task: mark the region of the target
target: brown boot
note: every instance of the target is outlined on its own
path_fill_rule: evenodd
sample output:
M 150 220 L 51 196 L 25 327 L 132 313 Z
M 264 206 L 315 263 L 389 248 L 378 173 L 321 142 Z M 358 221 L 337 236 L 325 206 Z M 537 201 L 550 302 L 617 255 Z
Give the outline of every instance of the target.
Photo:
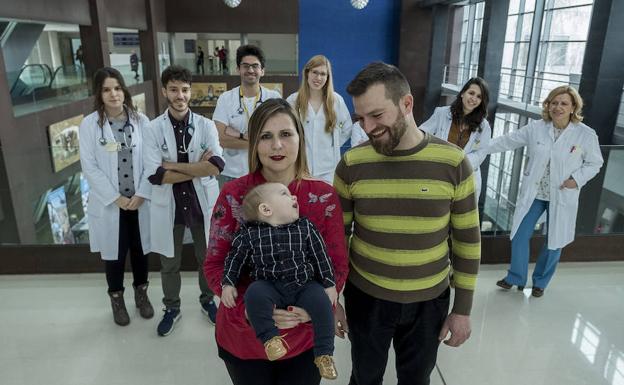
M 147 283 L 134 287 L 134 295 L 136 307 L 139 308 L 139 311 L 142 318 L 148 319 L 152 318 L 154 314 L 154 310 L 149 300 L 147 293 L 148 283 Z
M 115 292 L 109 292 L 114 319 L 115 323 L 121 326 L 125 326 L 130 323 L 130 319 L 128 313 L 126 309 L 125 302 L 123 296 L 123 291 L 117 291 Z
M 286 355 L 287 349 L 285 345 L 286 343 L 282 336 L 275 336 L 265 343 L 264 342 L 265 352 L 267 357 L 270 361 L 274 361 L 279 359 Z
M 321 377 L 323 378 L 332 380 L 337 378 L 337 371 L 332 356 L 328 355 L 322 355 L 315 358 L 314 363 L 318 367 Z

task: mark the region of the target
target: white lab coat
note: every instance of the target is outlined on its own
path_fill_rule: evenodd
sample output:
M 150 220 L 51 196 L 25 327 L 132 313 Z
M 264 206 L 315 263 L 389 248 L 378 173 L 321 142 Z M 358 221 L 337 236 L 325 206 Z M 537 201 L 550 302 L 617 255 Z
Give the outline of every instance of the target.
M 315 177 L 333 184 L 334 171 L 341 157 L 340 151 L 341 147 L 351 136 L 353 123 L 348 109 L 342 97 L 338 94 L 334 92 L 335 99 L 333 108 L 336 113 L 336 124 L 333 128 L 333 132 L 328 134 L 325 130 L 326 119 L 323 106 L 322 105 L 316 113 L 310 103 L 308 105 L 307 112 L 307 116 L 301 118 L 304 129 L 305 140 L 306 144 L 306 154 L 310 173 Z M 287 101 L 294 107 L 299 92 L 295 92 L 288 97 Z
M 247 117 L 242 107 L 243 102 L 240 97 L 240 85 L 221 94 L 218 99 L 212 118 L 214 121 L 222 123 L 235 129 L 242 133 L 247 133 L 248 127 Z M 235 178 L 248 174 L 248 149 L 224 149 L 224 157 L 226 164 L 224 169 L 222 175 Z M 279 92 L 261 86 L 261 95 L 260 100 L 256 107 L 267 100 L 274 98 L 281 98 Z M 253 110 L 249 112 L 249 117 L 251 117 Z
M 537 195 L 539 183 L 544 174 L 547 165 L 550 160 L 550 197 L 548 231 L 548 249 L 562 248 L 574 240 L 580 188 L 598 173 L 603 163 L 597 135 L 591 128 L 581 123 L 570 123 L 555 142 L 552 122 L 540 120 L 532 122 L 510 134 L 492 139 L 489 145 L 481 150 L 485 153 L 492 153 L 516 149 L 527 145 L 528 163 L 525 168 L 513 218 L 511 236 L 512 240 Z M 571 176 L 576 182 L 579 188 L 569 189 L 560 189 L 561 184 Z
M 473 169 L 475 185 L 475 195 L 478 202 L 482 185 L 482 179 L 480 170 L 480 166 L 487 154 L 478 151 L 489 144 L 491 137 L 491 129 L 488 120 L 484 119 L 480 125 L 481 132 L 475 131 L 471 133 L 468 142 L 464 148 L 464 152 L 470 163 Z M 434 111 L 433 115 L 425 122 L 421 124 L 420 129 L 437 137 L 446 141 L 449 135 L 452 122 L 452 114 L 449 105 L 442 107 L 437 107 Z
M 109 151 L 99 143 L 102 133 L 107 143 L 113 144 L 115 139 L 109 123 L 106 119 L 101 130 L 98 124 L 98 112 L 94 112 L 83 119 L 79 129 L 80 157 L 82 171 L 90 187 L 88 202 L 88 217 L 90 248 L 91 252 L 100 252 L 102 260 L 117 260 L 118 256 L 119 230 L 119 207 L 115 204 L 115 200 L 120 197 L 118 181 L 118 151 Z M 145 254 L 150 253 L 150 233 L 149 228 L 151 185 L 144 172 L 143 161 L 143 147 L 144 137 L 149 125 L 149 119 L 144 115 L 139 113 L 137 119 L 131 119 L 130 122 L 134 127 L 131 144 L 136 146 L 132 149 L 132 158 L 135 195 L 146 199 L 138 210 L 140 232 L 142 248 Z
M 161 185 L 152 185 L 151 228 L 152 251 L 170 258 L 174 256 L 173 230 L 175 215 L 175 202 L 172 189 L 173 184 L 163 184 Z M 166 111 L 161 115 L 152 121 L 145 137 L 144 153 L 145 171 L 148 176 L 153 175 L 164 161 L 177 162 L 176 142 L 172 124 Z M 222 157 L 224 152 L 219 143 L 217 130 L 215 124 L 210 120 L 200 115 L 191 112 L 194 130 L 189 146 L 189 163 L 198 162 L 205 151 L 210 150 L 214 155 Z M 207 193 L 206 185 L 210 186 L 215 177 L 197 178 L 192 180 L 202 211 L 205 227 L 209 222 L 212 211 Z M 163 143 L 167 145 L 167 150 L 163 150 Z

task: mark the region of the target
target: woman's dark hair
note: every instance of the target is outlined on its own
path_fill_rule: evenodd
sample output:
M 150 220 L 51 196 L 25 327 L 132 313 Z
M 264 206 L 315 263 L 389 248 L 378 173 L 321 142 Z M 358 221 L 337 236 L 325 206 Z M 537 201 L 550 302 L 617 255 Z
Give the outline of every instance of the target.
M 476 131 L 481 132 L 481 124 L 487 117 L 487 108 L 489 101 L 489 92 L 487 82 L 483 79 L 479 77 L 473 77 L 466 82 L 465 84 L 450 107 L 453 122 L 457 124 L 465 123 L 467 125 L 470 132 Z M 462 96 L 469 88 L 473 84 L 477 85 L 480 89 L 481 93 L 481 103 L 472 112 L 465 116 L 464 115 Z
M 110 67 L 103 67 L 94 74 L 93 90 L 94 98 L 94 110 L 98 112 L 99 117 L 98 124 L 101 128 L 104 124 L 105 114 L 105 106 L 102 97 L 102 90 L 104 82 L 108 78 L 112 78 L 118 81 L 124 95 L 124 101 L 123 103 L 129 118 L 137 118 L 137 112 L 135 107 L 132 102 L 132 97 L 124 81 L 123 77 L 119 71 Z

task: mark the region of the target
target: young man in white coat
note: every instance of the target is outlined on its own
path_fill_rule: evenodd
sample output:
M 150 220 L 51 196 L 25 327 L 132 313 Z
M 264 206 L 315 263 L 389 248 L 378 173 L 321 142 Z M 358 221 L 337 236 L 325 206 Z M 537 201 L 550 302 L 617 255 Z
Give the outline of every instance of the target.
M 218 179 L 220 185 L 228 181 L 248 174 L 248 152 L 249 144 L 247 134 L 247 128 L 248 122 L 256 107 L 268 99 L 281 97 L 279 92 L 260 86 L 260 80 L 265 70 L 265 58 L 261 48 L 251 45 L 245 45 L 238 48 L 236 54 L 236 61 L 241 80 L 241 85 L 225 92 L 219 96 L 213 116 L 219 135 L 219 140 L 224 149 L 225 168 Z
M 180 268 L 184 231 L 188 227 L 192 235 L 198 267 L 198 277 L 201 294 L 199 299 L 202 311 L 213 324 L 216 318 L 216 308 L 212 294 L 207 285 L 202 270 L 206 249 L 206 237 L 205 228 L 209 223 L 212 212 L 209 202 L 214 201 L 214 197 L 208 197 L 201 179 L 213 178 L 223 170 L 224 162 L 216 128 L 212 121 L 190 111 L 188 105 L 191 95 L 191 72 L 179 66 L 170 66 L 164 70 L 161 76 L 163 94 L 168 100 L 168 110 L 151 122 L 150 129 L 145 138 L 145 169 L 152 186 L 152 202 L 151 221 L 152 251 L 160 254 L 162 285 L 164 297 L 165 313 L 156 330 L 160 336 L 170 335 L 180 317 L 180 289 L 181 283 Z

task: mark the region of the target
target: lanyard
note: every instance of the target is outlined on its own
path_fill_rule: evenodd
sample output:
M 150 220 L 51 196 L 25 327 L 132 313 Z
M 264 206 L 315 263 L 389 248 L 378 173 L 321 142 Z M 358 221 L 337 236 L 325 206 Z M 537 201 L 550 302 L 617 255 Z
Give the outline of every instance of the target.
M 250 118 L 250 114 L 247 108 L 247 104 L 245 103 L 243 94 L 242 89 L 242 87 L 239 87 L 239 100 L 245 114 L 247 123 L 248 123 Z M 255 96 L 254 105 L 253 109 L 255 110 L 260 99 L 261 93 L 261 88 L 260 90 Z

